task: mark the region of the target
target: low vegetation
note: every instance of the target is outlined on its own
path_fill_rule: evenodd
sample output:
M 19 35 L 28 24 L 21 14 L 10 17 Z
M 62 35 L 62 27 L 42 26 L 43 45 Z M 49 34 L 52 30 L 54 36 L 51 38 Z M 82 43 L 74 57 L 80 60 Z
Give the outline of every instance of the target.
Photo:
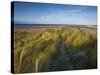
M 89 69 L 96 68 L 97 66 L 97 34 L 96 30 L 82 30 L 78 28 L 66 27 L 51 27 L 44 30 L 35 32 L 15 32 L 14 39 L 14 73 L 22 73 L 35 72 L 39 72 L 56 71 L 66 70 L 73 69 L 71 70 L 84 69 Z M 66 61 L 63 61 L 60 60 L 61 56 L 60 54 L 61 47 L 63 51 L 64 49 L 65 54 L 63 54 L 64 58 L 64 60 L 66 59 Z M 69 68 L 68 64 L 69 62 L 71 66 Z M 61 44 L 61 40 L 62 42 L 64 44 Z

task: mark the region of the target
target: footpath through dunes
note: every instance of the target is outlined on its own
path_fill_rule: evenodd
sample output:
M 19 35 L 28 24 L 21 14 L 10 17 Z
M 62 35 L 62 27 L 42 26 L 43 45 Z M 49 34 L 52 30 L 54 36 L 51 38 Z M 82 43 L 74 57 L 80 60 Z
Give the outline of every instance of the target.
M 70 61 L 70 55 L 68 54 L 66 54 L 65 49 L 65 45 L 63 39 L 61 39 L 59 43 L 59 53 L 58 60 L 60 60 L 61 61 L 63 65 L 63 69 L 68 70 L 69 70 L 73 69 L 72 65 Z

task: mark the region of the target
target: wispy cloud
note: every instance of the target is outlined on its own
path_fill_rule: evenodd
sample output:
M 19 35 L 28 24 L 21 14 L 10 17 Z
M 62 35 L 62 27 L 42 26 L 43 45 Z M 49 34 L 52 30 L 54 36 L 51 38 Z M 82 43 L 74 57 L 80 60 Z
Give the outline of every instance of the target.
M 44 24 L 50 23 L 50 24 L 54 23 L 59 24 L 65 24 L 63 23 L 68 24 L 66 23 L 70 24 L 74 24 L 72 23 L 77 24 L 97 24 L 97 12 L 96 7 L 90 6 L 92 7 L 88 6 L 81 6 L 75 5 L 77 6 L 73 5 L 54 5 L 50 4 L 52 5 L 48 4 L 50 5 L 46 4 L 45 5 L 39 4 L 41 5 L 37 4 L 34 5 L 30 4 L 32 5 L 28 5 L 28 9 L 29 10 L 25 9 L 21 4 L 16 7 L 15 16 L 14 18 L 15 22 L 26 23 L 44 23 L 42 24 L 46 23 Z

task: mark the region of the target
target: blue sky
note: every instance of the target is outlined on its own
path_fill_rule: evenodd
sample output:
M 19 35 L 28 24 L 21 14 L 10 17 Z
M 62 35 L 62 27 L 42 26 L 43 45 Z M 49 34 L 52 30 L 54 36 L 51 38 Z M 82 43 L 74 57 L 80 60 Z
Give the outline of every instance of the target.
M 14 2 L 14 23 L 17 24 L 71 24 L 86 25 L 96 25 L 97 23 L 97 7 L 95 6 L 87 6 L 73 5 L 69 5 L 65 4 L 67 5 L 59 4 L 51 4 L 39 3 L 23 2 Z

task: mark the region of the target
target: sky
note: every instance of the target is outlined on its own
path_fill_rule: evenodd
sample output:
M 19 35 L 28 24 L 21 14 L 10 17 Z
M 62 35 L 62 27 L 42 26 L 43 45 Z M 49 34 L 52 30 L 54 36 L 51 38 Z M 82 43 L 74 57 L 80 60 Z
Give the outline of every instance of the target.
M 95 6 L 86 6 L 76 5 L 60 4 L 52 4 L 48 3 L 50 4 L 44 3 L 35 3 L 31 2 L 33 3 L 29 2 L 14 2 L 14 23 L 17 24 L 70 24 L 85 25 L 97 25 L 97 7 Z

